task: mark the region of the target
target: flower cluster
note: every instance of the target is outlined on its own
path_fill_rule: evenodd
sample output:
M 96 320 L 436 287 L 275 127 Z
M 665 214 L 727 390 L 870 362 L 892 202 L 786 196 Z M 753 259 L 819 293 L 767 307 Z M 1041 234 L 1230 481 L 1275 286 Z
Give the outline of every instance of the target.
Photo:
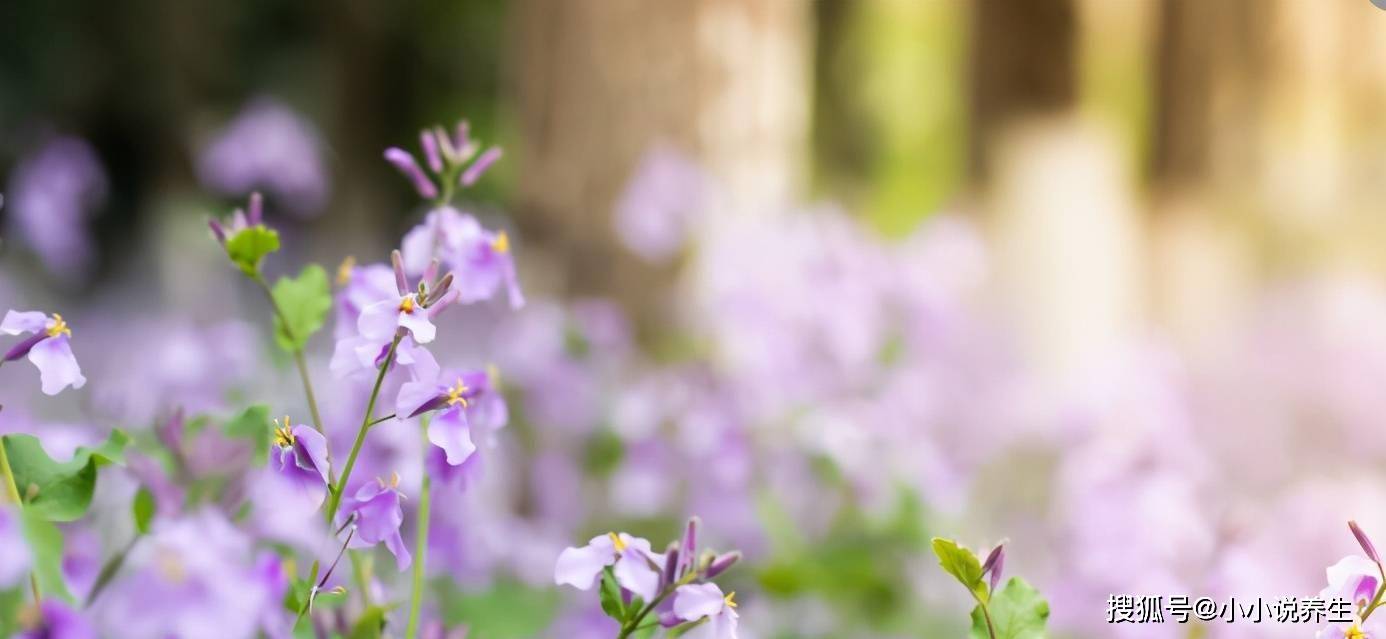
M 740 552 L 718 553 L 708 550 L 700 551 L 697 543 L 699 520 L 695 518 L 688 521 L 682 540 L 671 542 L 663 553 L 654 552 L 649 541 L 623 533 L 612 532 L 592 538 L 587 546 L 566 548 L 558 557 L 554 577 L 557 584 L 588 590 L 600 582 L 602 610 L 620 625 L 619 639 L 656 625 L 677 630 L 681 635 L 698 639 L 737 639 L 738 618 L 735 592 L 726 593 L 713 581 L 741 558 Z

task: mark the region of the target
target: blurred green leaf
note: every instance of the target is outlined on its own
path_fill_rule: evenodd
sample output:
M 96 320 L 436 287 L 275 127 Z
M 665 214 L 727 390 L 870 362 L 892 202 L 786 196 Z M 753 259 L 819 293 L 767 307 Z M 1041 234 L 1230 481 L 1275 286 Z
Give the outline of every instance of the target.
M 52 521 L 73 521 L 84 515 L 90 505 L 99 466 L 109 463 L 124 463 L 123 450 L 130 440 L 123 431 L 114 430 L 105 442 L 96 448 L 79 447 L 70 461 L 59 463 L 50 458 L 37 438 L 24 434 L 5 435 L 3 441 L 18 489 L 25 502 L 25 512 L 32 512 Z
M 609 566 L 603 570 L 600 586 L 600 604 L 603 611 L 608 616 L 623 623 L 626 618 L 625 605 L 620 593 L 620 588 L 615 579 L 613 569 Z
M 616 470 L 625 454 L 625 447 L 622 439 L 608 428 L 601 428 L 592 434 L 586 442 L 583 452 L 584 469 L 592 476 L 602 478 L 607 477 Z
M 444 620 L 449 627 L 465 624 L 471 629 L 467 639 L 530 639 L 541 635 L 549 627 L 558 611 L 562 598 L 555 589 L 537 589 L 509 581 L 498 582 L 489 590 L 477 593 L 463 593 L 450 581 L 441 581 L 436 584 L 439 588 Z
M 1045 627 L 1049 612 L 1049 606 L 1040 593 L 1022 579 L 1013 576 L 998 592 L 994 593 L 988 607 L 997 639 L 1044 639 L 1046 635 Z M 990 639 L 985 618 L 980 606 L 973 609 L 971 635 L 972 639 Z
M 379 639 L 384 625 L 386 609 L 379 606 L 371 606 L 359 617 L 348 639 Z
M 132 514 L 136 529 L 139 534 L 147 534 L 156 511 L 156 503 L 152 492 L 146 487 L 142 486 L 137 492 L 132 503 Z
M 70 603 L 74 600 L 65 584 L 62 571 L 64 540 L 62 533 L 57 526 L 32 508 L 22 508 L 21 513 L 21 524 L 24 537 L 30 548 L 33 563 L 32 568 L 44 596 L 56 596 Z
M 323 325 L 332 304 L 330 284 L 326 271 L 319 265 L 314 264 L 306 267 L 297 278 L 280 278 L 274 285 L 272 295 L 282 314 L 275 317 L 275 341 L 283 350 L 291 352 L 302 350 L 310 339 Z
M 253 277 L 258 274 L 264 257 L 279 250 L 280 244 L 277 232 L 262 225 L 257 225 L 241 230 L 228 238 L 225 245 L 226 252 L 231 261 L 246 275 Z
M 250 440 L 254 448 L 254 457 L 256 465 L 265 463 L 268 455 L 272 430 L 268 407 L 264 405 L 254 405 L 247 408 L 240 414 L 223 425 L 223 433 L 230 437 Z
M 0 590 L 0 636 L 10 637 L 16 635 L 19 630 L 17 622 L 26 597 L 24 588 L 27 587 L 22 585 L 5 590 Z
M 933 538 L 932 543 L 933 550 L 939 559 L 941 567 L 975 595 L 982 602 L 986 602 L 988 597 L 987 587 L 982 579 L 982 571 L 980 562 L 975 554 L 951 540 L 940 538 Z

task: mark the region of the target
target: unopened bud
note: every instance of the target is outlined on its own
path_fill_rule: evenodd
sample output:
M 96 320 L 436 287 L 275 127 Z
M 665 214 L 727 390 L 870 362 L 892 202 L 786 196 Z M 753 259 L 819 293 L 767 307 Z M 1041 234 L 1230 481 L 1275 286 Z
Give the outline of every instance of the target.
M 1351 531 L 1366 554 L 1374 562 L 1381 563 L 1378 554 L 1369 538 L 1355 521 L 1349 521 L 1348 524 Z
M 716 556 L 710 563 L 706 571 L 706 579 L 712 579 L 723 573 L 742 558 L 742 554 L 738 551 L 734 551 Z

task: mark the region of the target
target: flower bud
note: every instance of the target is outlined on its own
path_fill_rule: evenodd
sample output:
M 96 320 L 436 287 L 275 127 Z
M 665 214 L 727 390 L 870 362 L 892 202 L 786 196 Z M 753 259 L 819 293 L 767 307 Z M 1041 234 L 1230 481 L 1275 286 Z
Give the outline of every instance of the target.
M 1373 544 L 1358 524 L 1354 521 L 1349 521 L 1348 524 L 1351 531 L 1366 554 L 1372 561 L 1379 564 L 1381 562 Z
M 384 158 L 413 183 L 417 193 L 425 199 L 432 199 L 438 196 L 437 187 L 425 174 L 412 155 L 402 149 L 391 147 L 385 151 Z
M 441 173 L 443 170 L 443 160 L 440 154 L 437 140 L 431 131 L 427 130 L 420 131 L 420 142 L 428 167 L 435 173 Z
M 994 592 L 1000 581 L 1004 563 L 1004 541 L 995 547 L 990 553 L 984 563 L 982 569 L 982 575 L 990 574 L 990 589 Z
M 709 564 L 705 576 L 708 579 L 712 579 L 723 573 L 742 558 L 742 554 L 738 551 L 734 551 L 716 556 Z
M 483 173 L 493 165 L 496 161 L 500 159 L 502 152 L 498 147 L 492 147 L 486 151 L 471 164 L 462 175 L 459 182 L 463 186 L 471 186 L 480 178 Z

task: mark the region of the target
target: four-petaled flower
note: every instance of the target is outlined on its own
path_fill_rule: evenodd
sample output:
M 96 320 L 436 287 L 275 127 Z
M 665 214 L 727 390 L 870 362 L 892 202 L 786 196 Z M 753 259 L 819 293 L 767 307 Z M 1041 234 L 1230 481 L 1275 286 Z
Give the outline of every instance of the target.
M 403 521 L 401 501 L 405 498 L 399 490 L 399 476 L 395 474 L 388 483 L 383 479 L 378 478 L 361 486 L 354 495 L 353 502 L 346 510 L 346 515 L 352 519 L 355 531 L 350 543 L 352 548 L 367 548 L 383 542 L 387 549 L 395 556 L 398 568 L 401 572 L 409 567 L 413 558 L 405 545 L 399 529 Z
M 50 317 L 38 311 L 21 312 L 10 310 L 0 324 L 0 331 L 10 335 L 32 334 L 11 348 L 4 356 L 3 361 L 13 361 L 25 356 L 39 369 L 42 391 L 49 395 L 55 395 L 70 385 L 74 389 L 82 388 L 86 381 L 68 343 L 72 333 L 62 316 L 55 313 Z
M 447 464 L 457 466 L 467 461 L 478 448 L 478 436 L 486 436 L 504 426 L 508 420 L 508 412 L 502 396 L 496 392 L 492 373 L 485 370 L 454 372 L 441 370 L 430 354 L 421 349 L 415 354 L 415 362 L 411 368 L 413 380 L 402 385 L 396 399 L 396 415 L 402 419 L 410 419 L 431 411 L 437 411 L 428 422 L 427 435 L 430 442 L 444 451 Z M 474 437 L 473 428 L 481 428 L 481 432 Z
M 690 639 L 737 639 L 738 615 L 736 611 L 735 592 L 726 594 L 714 583 L 681 585 L 675 590 L 673 610 L 678 619 L 688 622 L 698 622 L 705 619 L 682 636 Z
M 560 585 L 570 585 L 581 590 L 589 590 L 606 567 L 612 567 L 617 583 L 623 588 L 649 602 L 657 596 L 660 583 L 660 568 L 664 563 L 664 555 L 651 551 L 651 545 L 647 540 L 626 534 L 614 532 L 592 538 L 587 546 L 566 548 L 559 556 L 555 570 L 555 582 Z
M 509 235 L 504 231 L 491 231 L 486 229 L 472 216 L 446 206 L 429 213 L 423 222 L 410 231 L 403 239 L 401 249 L 405 271 L 411 274 L 423 273 L 432 259 L 438 259 L 457 275 L 456 287 L 460 302 L 465 304 L 491 299 L 504 285 L 512 308 L 524 306 L 524 297 L 518 283 Z
M 306 425 L 291 425 L 287 415 L 281 424 L 277 419 L 275 424 L 272 462 L 281 476 L 287 480 L 295 495 L 302 498 L 305 506 L 312 510 L 319 508 L 326 497 L 329 473 L 328 448 L 326 440 L 320 432 Z

